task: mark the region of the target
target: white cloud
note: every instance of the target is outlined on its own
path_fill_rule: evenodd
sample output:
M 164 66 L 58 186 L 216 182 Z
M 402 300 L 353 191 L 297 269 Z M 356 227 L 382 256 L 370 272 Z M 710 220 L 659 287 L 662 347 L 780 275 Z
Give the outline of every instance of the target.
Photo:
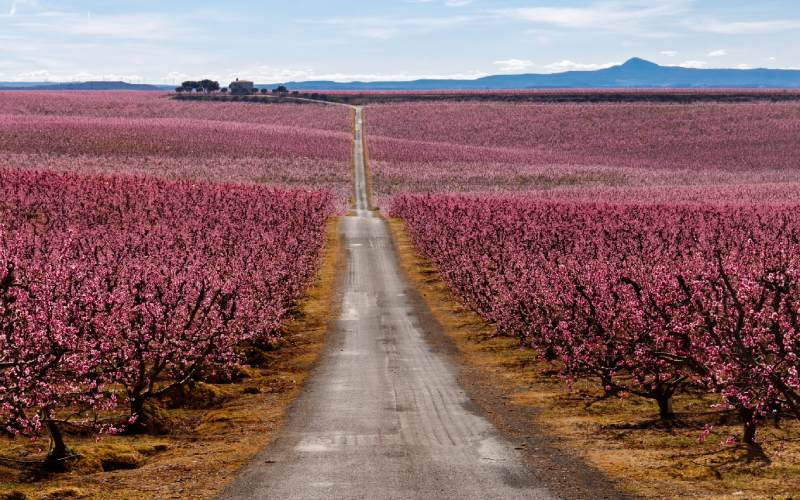
M 161 79 L 162 83 L 176 84 L 176 85 L 191 79 L 191 75 L 181 72 L 174 71 L 169 73 Z
M 47 11 L 37 13 L 32 16 L 26 16 L 26 20 L 13 22 L 11 26 L 22 29 L 28 32 L 38 32 L 42 35 L 60 34 L 69 36 L 85 38 L 95 38 L 161 41 L 178 38 L 185 38 L 192 34 L 191 30 L 185 26 L 176 23 L 171 16 L 151 14 L 100 15 L 88 13 L 80 13 Z M 37 37 L 31 33 L 32 39 Z
M 362 81 L 407 81 L 421 79 L 474 79 L 491 75 L 485 71 L 475 70 L 469 72 L 442 74 L 420 74 L 407 72 L 389 73 L 335 73 L 319 72 L 311 68 L 281 68 L 265 65 L 239 68 L 235 70 L 226 70 L 218 74 L 192 74 L 181 72 L 173 72 L 168 74 L 160 80 L 164 83 L 174 84 L 189 79 L 207 77 L 219 80 L 226 83 L 237 78 L 253 80 L 259 83 L 274 83 L 292 81 L 308 81 L 327 80 L 339 82 Z M 572 70 L 590 70 L 606 68 L 620 63 L 595 64 L 591 63 L 580 63 L 567 60 L 556 62 L 542 66 L 538 66 L 531 61 L 522 59 L 508 59 L 494 62 L 500 72 L 519 72 L 538 68 L 544 72 L 560 72 Z
M 728 55 L 727 51 L 723 49 L 718 49 L 720 50 L 715 50 L 708 53 L 707 56 L 710 57 L 721 57 L 726 56 Z
M 555 62 L 545 65 L 544 67 L 547 71 L 552 72 L 579 71 L 577 70 L 595 70 L 608 68 L 622 63 L 617 62 L 603 63 L 599 64 L 593 63 L 580 63 L 567 60 L 563 60 L 561 61 Z
M 686 0 L 655 0 L 648 2 L 636 0 L 623 0 L 621 1 L 597 1 L 584 7 L 536 7 L 501 9 L 495 12 L 501 16 L 514 19 L 520 19 L 539 24 L 548 24 L 566 28 L 582 29 L 586 28 L 609 29 L 618 29 L 627 25 L 634 25 L 646 19 L 658 18 L 677 14 L 685 11 L 690 2 Z
M 362 81 L 406 81 L 422 79 L 474 79 L 490 75 L 487 72 L 478 71 L 450 74 L 380 73 L 333 73 L 319 72 L 311 68 L 279 68 L 266 65 L 246 67 L 235 70 L 227 70 L 220 74 L 188 75 L 180 72 L 172 73 L 161 79 L 166 83 L 175 83 L 176 81 L 204 77 L 216 79 L 225 84 L 237 78 L 252 80 L 260 84 L 296 81 L 317 81 L 321 80 L 341 82 Z
M 661 51 L 660 54 L 669 57 L 674 57 L 678 55 L 678 52 L 674 50 L 663 50 L 665 51 Z
M 398 35 L 402 31 L 392 27 L 386 26 L 388 27 L 366 27 L 359 31 L 361 35 L 367 38 L 378 40 L 388 40 Z
M 349 17 L 306 20 L 304 22 L 317 25 L 338 26 L 344 28 L 349 33 L 356 36 L 382 40 L 390 39 L 400 35 L 407 35 L 425 33 L 440 29 L 468 23 L 482 18 L 466 15 L 452 15 L 454 16 L 393 18 L 383 17 Z
M 740 35 L 761 34 L 800 29 L 800 19 L 790 19 L 786 20 L 746 21 L 723 22 L 715 20 L 711 20 L 699 23 L 694 23 L 690 26 L 693 30 L 726 35 Z
M 94 14 L 81 19 L 74 19 L 70 22 L 61 25 L 61 29 L 70 35 L 109 38 L 119 38 L 149 40 L 161 40 L 172 39 L 188 34 L 186 29 L 177 25 L 168 17 L 144 14 L 134 15 L 118 15 L 114 16 Z
M 741 69 L 743 70 L 750 69 L 753 67 L 748 64 L 739 64 L 735 67 L 737 67 L 737 69 Z
M 494 62 L 495 65 L 499 66 L 499 71 L 504 72 L 518 72 L 530 69 L 536 65 L 532 61 L 528 60 L 514 59 L 508 59 L 506 60 L 499 60 Z
M 546 73 L 554 73 L 570 71 L 605 69 L 620 64 L 619 62 L 599 63 L 582 63 L 569 60 L 563 60 L 554 62 L 540 66 L 529 60 L 519 59 L 509 59 L 505 60 L 499 60 L 494 62 L 500 72 L 517 72 L 528 71 L 536 69 L 541 72 Z
M 443 3 L 445 6 L 452 7 L 458 7 L 465 6 L 472 3 L 473 0 L 444 0 Z M 438 0 L 403 0 L 407 3 L 425 4 L 432 3 L 436 2 Z
M 702 69 L 707 67 L 708 65 L 707 61 L 691 60 L 681 62 L 678 66 L 686 68 Z
M 13 17 L 17 15 L 20 6 L 36 6 L 37 2 L 36 0 L 15 0 L 11 2 L 11 5 L 8 13 L 8 17 Z
M 43 69 L 24 72 L 17 74 L 8 81 L 25 82 L 75 82 L 98 81 L 125 81 L 131 83 L 140 83 L 145 80 L 140 75 L 132 74 L 100 73 L 85 72 L 69 73 L 54 73 L 48 70 Z

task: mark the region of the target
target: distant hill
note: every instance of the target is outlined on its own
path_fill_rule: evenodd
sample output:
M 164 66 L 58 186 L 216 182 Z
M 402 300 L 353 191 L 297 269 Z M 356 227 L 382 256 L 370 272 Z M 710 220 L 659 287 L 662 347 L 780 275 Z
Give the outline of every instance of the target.
M 271 87 L 282 84 L 293 90 L 497 90 L 547 88 L 800 88 L 800 70 L 755 69 L 699 69 L 659 65 L 639 58 L 634 58 L 621 65 L 594 71 L 574 71 L 552 74 L 495 75 L 472 80 L 425 80 L 385 82 L 350 82 L 344 83 L 328 81 L 287 82 L 258 86 Z
M 116 91 L 120 90 L 143 91 L 161 91 L 174 89 L 173 86 L 142 84 L 133 84 L 120 81 L 96 81 L 92 82 L 76 82 L 62 83 L 40 82 L 0 82 L 0 90 L 99 90 Z
M 470 80 L 442 79 L 427 79 L 411 81 L 364 82 L 307 81 L 303 82 L 285 82 L 256 85 L 262 88 L 272 88 L 282 84 L 293 90 L 343 90 L 359 91 L 378 90 L 497 90 L 565 88 L 800 88 L 800 70 L 758 69 L 699 69 L 660 65 L 638 58 L 633 58 L 621 65 L 593 71 L 573 71 L 550 74 L 496 75 Z M 0 82 L 0 90 L 137 90 L 168 91 L 173 90 L 174 86 L 101 81 L 97 82 L 59 83 L 27 82 Z

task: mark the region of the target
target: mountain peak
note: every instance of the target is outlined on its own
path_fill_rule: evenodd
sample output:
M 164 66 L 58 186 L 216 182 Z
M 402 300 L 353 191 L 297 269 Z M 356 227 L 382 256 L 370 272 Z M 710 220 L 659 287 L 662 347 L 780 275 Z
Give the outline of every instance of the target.
M 658 67 L 658 65 L 649 61 L 637 57 L 633 57 L 624 63 L 621 67 L 632 69 L 642 69 Z

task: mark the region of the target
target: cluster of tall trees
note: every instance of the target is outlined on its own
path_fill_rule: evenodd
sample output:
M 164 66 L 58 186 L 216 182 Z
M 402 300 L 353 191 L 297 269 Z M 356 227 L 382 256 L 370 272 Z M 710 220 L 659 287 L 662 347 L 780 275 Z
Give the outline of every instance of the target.
M 227 92 L 228 88 L 221 88 L 219 82 L 208 79 L 197 81 L 185 81 L 174 90 L 179 93 L 188 92 L 211 92 L 218 91 Z M 264 88 L 258 89 L 254 89 L 254 93 L 260 93 L 265 94 L 269 93 L 285 95 L 289 93 L 289 89 L 285 85 L 280 85 L 270 91 L 270 90 Z M 299 94 L 296 91 L 292 94 Z
M 220 86 L 219 82 L 208 79 L 204 79 L 200 81 L 185 81 L 178 87 L 176 87 L 176 92 L 189 92 L 193 91 L 200 92 L 211 92 L 220 90 Z

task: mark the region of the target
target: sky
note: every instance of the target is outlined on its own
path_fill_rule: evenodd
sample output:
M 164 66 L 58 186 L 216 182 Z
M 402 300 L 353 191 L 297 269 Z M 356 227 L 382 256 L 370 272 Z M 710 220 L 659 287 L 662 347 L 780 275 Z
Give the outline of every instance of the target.
M 548 73 L 577 69 L 596 69 L 617 64 L 635 56 L 666 65 L 694 67 L 800 68 L 800 0 L 395 0 L 296 0 L 292 1 L 194 0 L 0 0 L 0 81 L 57 81 L 124 80 L 136 83 L 176 84 L 184 80 L 208 77 L 225 83 L 237 77 L 264 83 L 310 80 L 406 80 L 420 78 L 474 78 L 491 74 Z

